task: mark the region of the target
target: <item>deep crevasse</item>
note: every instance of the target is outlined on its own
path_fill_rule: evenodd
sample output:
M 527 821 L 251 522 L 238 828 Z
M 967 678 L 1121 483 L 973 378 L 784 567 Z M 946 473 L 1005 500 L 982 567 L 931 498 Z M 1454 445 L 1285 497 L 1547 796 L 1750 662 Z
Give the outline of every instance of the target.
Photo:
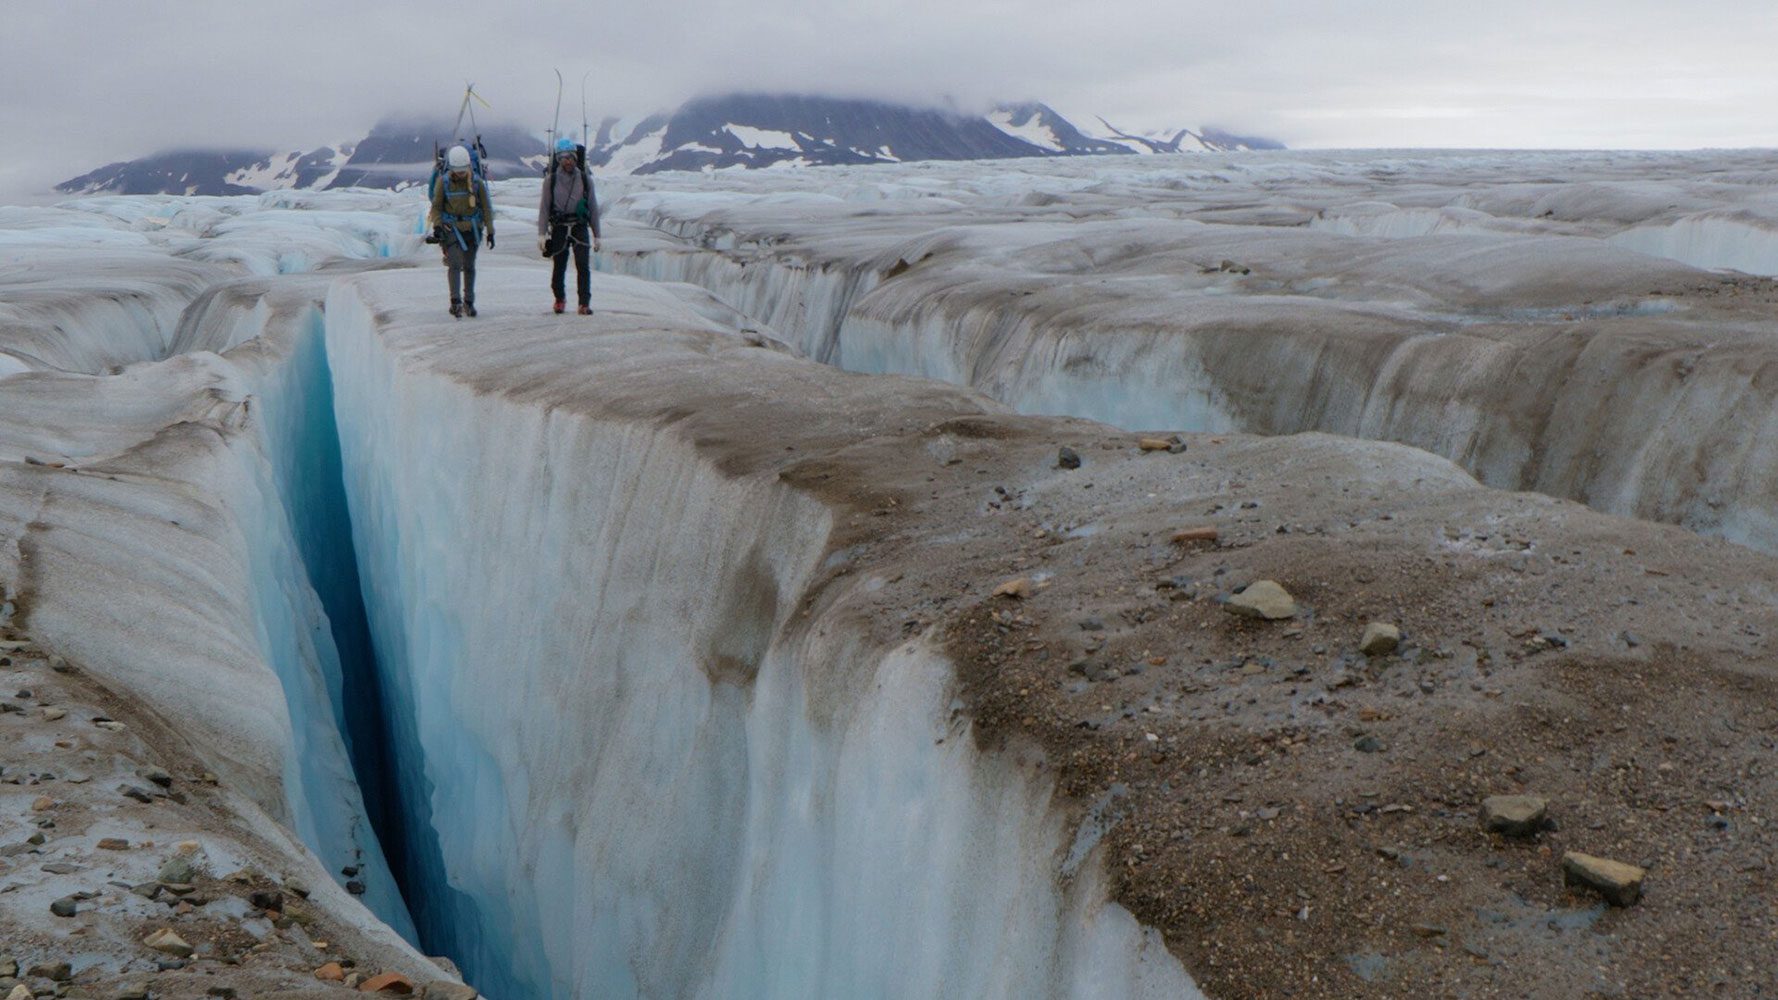
M 297 296 L 272 309 L 259 290 L 242 288 L 210 313 L 216 323 L 257 334 L 252 347 L 225 359 L 206 353 L 182 355 L 103 378 L 57 373 L 31 374 L 0 382 L 0 436 L 30 452 L 45 442 L 74 461 L 68 470 L 9 463 L 0 472 L 0 531 L 16 539 L 21 564 L 8 570 L 30 593 L 29 628 L 52 648 L 89 668 L 118 693 L 173 721 L 222 778 L 227 791 L 289 825 L 335 879 L 343 866 L 359 866 L 368 890 L 363 900 L 394 929 L 412 933 L 368 822 L 338 728 L 342 671 L 324 601 L 317 596 L 304 550 L 306 528 L 291 506 L 303 504 L 301 456 L 332 437 L 330 407 L 321 423 L 309 407 L 320 333 L 315 306 Z
M 327 337 L 356 547 L 394 725 L 408 820 L 429 842 L 410 849 L 423 885 L 409 899 L 423 935 L 450 950 L 481 989 L 497 997 L 1195 997 L 1196 989 L 1157 937 L 1110 903 L 1092 867 L 1065 885 L 1057 874 L 1066 834 L 1046 777 L 952 736 L 952 668 L 926 645 L 871 649 L 843 625 L 788 624 L 827 541 L 827 509 L 769 477 L 727 476 L 664 425 L 593 417 L 428 371 L 424 337 L 391 349 L 376 281 L 337 283 L 327 301 Z

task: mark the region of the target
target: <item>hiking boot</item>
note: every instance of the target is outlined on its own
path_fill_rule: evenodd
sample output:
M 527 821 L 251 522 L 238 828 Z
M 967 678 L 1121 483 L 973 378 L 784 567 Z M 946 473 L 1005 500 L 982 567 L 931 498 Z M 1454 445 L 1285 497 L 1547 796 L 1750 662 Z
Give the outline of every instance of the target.
M 565 300 L 558 299 L 554 301 L 553 311 L 557 314 L 562 314 L 565 309 Z
M 462 303 L 458 300 L 452 299 L 449 311 L 453 317 L 460 318 L 463 314 L 463 308 Z
M 473 302 L 465 302 L 463 307 L 465 315 L 472 318 L 476 317 L 478 314 Z
M 578 308 L 578 315 L 591 315 L 593 312 L 588 304 L 581 304 Z

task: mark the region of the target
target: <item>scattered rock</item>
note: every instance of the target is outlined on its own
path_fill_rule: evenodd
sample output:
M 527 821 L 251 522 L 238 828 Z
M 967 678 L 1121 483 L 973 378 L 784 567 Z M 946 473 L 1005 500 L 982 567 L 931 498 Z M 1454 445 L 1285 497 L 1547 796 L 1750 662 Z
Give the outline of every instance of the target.
M 1082 461 L 1078 453 L 1072 449 L 1065 446 L 1059 449 L 1056 467 L 1062 469 L 1077 469 L 1081 467 Z
M 181 844 L 181 849 L 163 863 L 157 874 L 158 880 L 163 883 L 182 884 L 191 884 L 201 873 L 195 845 L 189 851 Z
M 7 997 L 7 1000 L 35 1000 L 34 995 L 24 984 L 15 984 Z
M 1174 443 L 1165 438 L 1153 437 L 1141 437 L 1138 442 L 1139 448 L 1143 451 L 1168 451 Z
M 233 1000 L 238 995 L 236 990 L 232 987 L 224 986 L 211 986 L 206 991 L 206 995 L 222 998 L 222 1000 Z
M 157 767 L 143 767 L 136 771 L 136 775 L 154 784 L 164 788 L 171 787 L 173 780 L 172 776 L 164 770 Z
M 54 963 L 43 963 L 30 967 L 27 974 L 32 977 L 45 979 L 55 982 L 69 982 L 72 978 L 72 971 L 71 964 L 67 962 L 58 962 Z
M 284 898 L 283 893 L 275 891 L 256 891 L 251 894 L 249 900 L 252 906 L 260 910 L 269 911 L 284 912 Z
M 59 721 L 67 716 L 67 710 L 57 707 L 45 707 L 41 709 L 42 717 L 47 721 Z
M 145 937 L 142 943 L 152 949 L 179 958 L 188 958 L 194 953 L 194 948 L 170 928 L 162 928 Z
M 1216 542 L 1220 536 L 1217 528 L 1212 526 L 1206 526 L 1183 529 L 1174 533 L 1170 539 L 1171 544 L 1184 545 L 1196 542 Z
M 151 992 L 148 983 L 139 982 L 123 985 L 113 996 L 113 1000 L 150 1000 Z
M 124 723 L 104 718 L 94 719 L 94 725 L 105 730 L 116 733 L 125 731 L 127 727 Z
M 1625 863 L 1575 852 L 1566 852 L 1563 857 L 1565 885 L 1584 887 L 1596 891 L 1611 905 L 1625 907 L 1635 904 L 1640 898 L 1645 869 Z
M 102 850 L 123 851 L 129 849 L 130 845 L 128 840 L 120 838 L 103 838 L 97 842 L 96 847 Z
M 414 994 L 414 982 L 405 975 L 391 972 L 382 974 L 366 980 L 358 987 L 361 992 L 405 996 Z
M 1030 578 L 1020 577 L 1003 583 L 996 587 L 991 594 L 995 597 L 1005 597 L 1013 599 L 1023 599 L 1029 597 L 1033 590 Z
M 1525 838 L 1534 836 L 1546 825 L 1548 800 L 1540 797 L 1525 795 L 1505 795 L 1485 798 L 1479 812 L 1479 823 L 1485 831 L 1511 837 Z
M 306 883 L 294 877 L 290 877 L 283 880 L 283 886 L 285 890 L 299 897 L 305 899 L 309 897 L 310 891 Z
M 1410 929 L 1415 935 L 1425 938 L 1442 937 L 1448 933 L 1447 929 L 1441 926 L 1426 924 L 1415 924 Z
M 55 800 L 48 796 L 40 796 L 33 801 L 31 807 L 31 811 L 36 812 L 46 812 L 55 808 L 56 804 Z
M 1358 738 L 1354 743 L 1354 749 L 1363 753 L 1379 753 L 1385 750 L 1384 744 L 1373 735 L 1367 734 Z
M 19 973 L 19 966 L 17 960 L 12 958 L 0 959 L 0 978 L 16 978 Z
M 66 896 L 51 902 L 50 909 L 55 916 L 63 918 L 72 918 L 78 913 L 78 902 L 73 896 Z
M 1281 620 L 1293 617 L 1297 611 L 1296 603 L 1290 594 L 1279 584 L 1270 580 L 1260 580 L 1249 585 L 1239 593 L 1231 596 L 1224 605 L 1225 610 L 1236 615 L 1267 620 Z
M 153 802 L 153 796 L 145 789 L 131 785 L 124 785 L 119 787 L 119 792 L 126 797 L 146 804 Z
M 425 985 L 422 995 L 425 1000 L 477 1000 L 479 994 L 474 988 L 463 984 L 440 980 L 431 982 Z
M 1397 649 L 1401 636 L 1399 628 L 1389 623 L 1373 621 L 1365 626 L 1360 643 L 1360 651 L 1369 656 L 1387 655 Z
M 366 886 L 362 881 L 356 880 L 351 880 L 346 883 L 345 887 L 348 892 L 353 895 L 363 895 L 366 891 Z
M 329 962 L 314 970 L 313 975 L 316 980 L 331 982 L 342 982 L 345 978 L 345 971 L 338 962 Z

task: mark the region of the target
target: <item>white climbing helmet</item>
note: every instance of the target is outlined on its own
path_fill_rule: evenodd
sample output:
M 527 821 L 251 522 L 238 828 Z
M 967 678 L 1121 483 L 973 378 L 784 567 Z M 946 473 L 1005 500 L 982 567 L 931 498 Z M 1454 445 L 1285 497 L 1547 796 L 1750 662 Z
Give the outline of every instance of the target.
M 471 164 L 471 158 L 468 150 L 462 144 L 450 148 L 446 157 L 448 166 L 454 171 L 467 170 Z

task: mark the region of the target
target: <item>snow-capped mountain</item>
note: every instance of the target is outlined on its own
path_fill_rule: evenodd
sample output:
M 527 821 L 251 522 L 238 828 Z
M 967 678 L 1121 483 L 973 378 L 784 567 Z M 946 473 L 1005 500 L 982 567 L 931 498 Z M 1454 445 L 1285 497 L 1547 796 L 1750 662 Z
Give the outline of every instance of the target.
M 673 113 L 653 116 L 633 124 L 607 119 L 590 145 L 589 159 L 609 172 L 643 174 L 661 171 L 1027 157 L 1209 151 L 1282 148 L 1281 144 L 1208 129 L 1198 132 L 1182 128 L 1162 134 L 1129 134 L 1099 119 L 1097 133 L 1084 130 L 1048 106 L 1037 101 L 1003 105 L 983 116 L 870 101 L 801 96 L 732 95 L 691 101 Z
M 959 160 L 1041 156 L 1051 152 L 1011 134 L 980 117 L 879 102 L 805 96 L 733 95 L 693 100 L 672 113 L 643 120 L 622 138 L 588 152 L 593 163 L 636 174 L 713 168 L 859 164 L 921 160 Z
M 140 194 L 223 195 L 246 194 L 281 188 L 326 188 L 352 153 L 351 144 L 309 151 L 273 154 L 260 151 L 172 151 L 136 160 L 110 164 L 57 185 L 57 191 L 75 194 L 101 193 Z
M 1099 119 L 1083 129 L 1042 102 L 1005 104 L 984 115 L 874 101 L 799 95 L 733 94 L 695 99 L 673 111 L 630 120 L 606 118 L 588 143 L 588 160 L 600 173 L 641 174 L 669 171 L 1089 155 L 1116 155 L 1281 148 L 1281 144 L 1210 129 L 1130 133 Z M 280 188 L 403 187 L 424 181 L 430 172 L 435 146 L 454 133 L 451 124 L 412 119 L 388 119 L 359 141 L 307 152 L 170 152 L 107 166 L 57 185 L 63 193 L 113 193 L 240 194 Z M 512 125 L 494 125 L 478 131 L 488 152 L 489 177 L 501 179 L 532 174 L 545 163 L 546 138 L 538 132 Z
M 426 181 L 431 171 L 437 147 L 450 144 L 454 126 L 449 123 L 394 119 L 379 123 L 357 146 L 327 187 L 399 188 Z M 476 131 L 487 151 L 487 173 L 494 180 L 536 174 L 544 162 L 545 146 L 543 139 L 522 127 L 510 125 L 491 125 Z
M 396 189 L 424 181 L 430 173 L 436 144 L 450 142 L 452 124 L 410 119 L 389 119 L 377 124 L 363 140 L 305 152 L 227 151 L 171 151 L 136 160 L 111 164 L 57 185 L 57 191 L 74 194 L 103 193 L 137 194 L 232 195 L 290 188 L 323 189 L 355 186 Z M 479 133 L 488 152 L 489 176 L 496 179 L 532 174 L 543 164 L 544 140 L 517 126 L 496 125 Z
M 1284 144 L 1269 139 L 1236 135 L 1214 127 L 1208 127 L 1198 131 L 1183 128 L 1129 132 L 1119 128 L 1103 118 L 1095 118 L 1103 132 L 1103 140 L 1119 146 L 1122 150 L 1139 154 L 1183 153 L 1196 152 L 1226 152 L 1248 150 L 1276 150 L 1285 148 Z
M 1133 151 L 1125 145 L 1107 138 L 1088 135 L 1047 105 L 1034 102 L 1001 105 L 986 116 L 988 122 L 1007 134 L 1055 155 L 1089 155 L 1122 154 Z

